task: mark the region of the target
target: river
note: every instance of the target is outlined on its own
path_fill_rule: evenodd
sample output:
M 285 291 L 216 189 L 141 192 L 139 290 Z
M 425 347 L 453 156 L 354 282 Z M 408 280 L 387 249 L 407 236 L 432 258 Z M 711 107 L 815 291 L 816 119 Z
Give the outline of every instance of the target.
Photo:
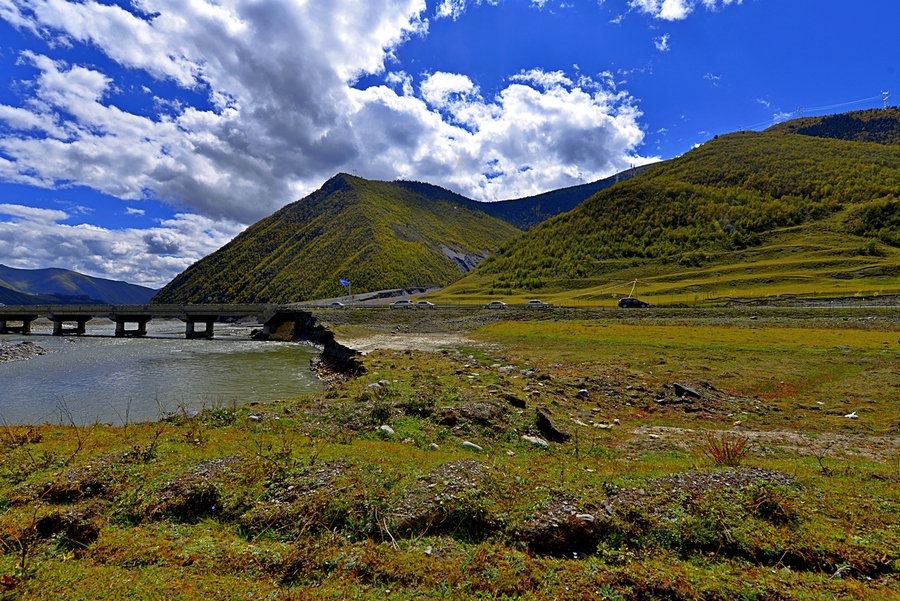
M 301 344 L 253 341 L 249 337 L 250 327 L 216 324 L 216 339 L 185 340 L 183 322 L 153 320 L 148 325 L 149 335 L 145 338 L 114 338 L 114 324 L 88 325 L 87 336 L 54 337 L 37 322 L 33 335 L 1 335 L 0 344 L 7 345 L 29 340 L 47 350 L 47 354 L 26 360 L 0 364 L 0 424 L 68 423 L 70 416 L 77 426 L 98 422 L 118 424 L 157 420 L 170 414 L 214 408 L 227 408 L 253 402 L 271 402 L 321 390 L 322 385 L 309 368 L 311 359 L 318 354 L 314 348 Z

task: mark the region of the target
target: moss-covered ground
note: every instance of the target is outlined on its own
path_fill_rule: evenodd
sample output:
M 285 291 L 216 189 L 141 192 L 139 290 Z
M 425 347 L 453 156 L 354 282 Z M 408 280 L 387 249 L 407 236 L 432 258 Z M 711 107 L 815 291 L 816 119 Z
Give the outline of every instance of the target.
M 467 342 L 437 352 L 382 350 L 364 356 L 365 374 L 319 394 L 278 404 L 223 408 L 148 424 L 7 426 L 0 428 L 0 599 L 692 599 L 896 599 L 900 588 L 900 313 L 853 311 L 824 314 L 767 310 L 761 315 L 725 311 L 694 317 L 586 320 L 560 312 L 543 313 L 540 321 L 495 321 L 467 333 Z M 402 338 L 402 327 L 349 323 L 336 329 L 356 338 L 386 327 Z M 415 319 L 414 312 L 391 312 L 391 319 Z

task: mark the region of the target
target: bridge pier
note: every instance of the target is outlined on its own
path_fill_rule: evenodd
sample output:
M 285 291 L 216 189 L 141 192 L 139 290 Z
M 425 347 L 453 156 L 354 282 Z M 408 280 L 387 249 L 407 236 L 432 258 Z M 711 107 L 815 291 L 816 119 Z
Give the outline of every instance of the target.
M 16 317 L 15 319 L 0 319 L 0 334 L 19 333 L 26 335 L 31 334 L 31 324 L 38 317 L 35 315 Z M 22 321 L 22 326 L 13 326 L 9 325 L 9 321 Z
M 69 316 L 51 315 L 50 318 L 53 323 L 53 330 L 52 334 L 55 336 L 62 336 L 68 334 L 82 335 L 86 334 L 86 323 L 92 318 L 89 316 Z M 64 322 L 74 322 L 78 325 L 74 328 L 65 329 Z
M 146 316 L 130 316 L 128 317 L 116 317 L 115 337 L 124 337 L 128 336 L 137 337 L 144 337 L 147 333 L 147 324 L 152 317 Z M 133 330 L 126 330 L 126 323 L 137 323 L 137 328 Z
M 186 317 L 182 317 L 186 324 L 185 335 L 186 339 L 206 338 L 211 340 L 214 336 L 214 324 L 218 317 L 198 319 Z M 199 331 L 195 330 L 196 324 L 201 322 L 205 324 L 205 331 Z

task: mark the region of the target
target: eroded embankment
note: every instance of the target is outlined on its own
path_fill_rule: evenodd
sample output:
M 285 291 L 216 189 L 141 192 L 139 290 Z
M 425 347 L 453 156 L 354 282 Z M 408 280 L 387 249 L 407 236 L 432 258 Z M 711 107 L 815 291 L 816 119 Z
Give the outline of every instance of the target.
M 313 314 L 302 310 L 278 316 L 274 322 L 270 322 L 268 333 L 258 332 L 254 335 L 255 338 L 296 342 L 305 342 L 315 346 L 321 350 L 320 356 L 312 362 L 312 368 L 326 384 L 333 385 L 349 377 L 363 373 L 365 369 L 358 357 L 358 351 L 338 342 L 333 332 L 319 323 Z

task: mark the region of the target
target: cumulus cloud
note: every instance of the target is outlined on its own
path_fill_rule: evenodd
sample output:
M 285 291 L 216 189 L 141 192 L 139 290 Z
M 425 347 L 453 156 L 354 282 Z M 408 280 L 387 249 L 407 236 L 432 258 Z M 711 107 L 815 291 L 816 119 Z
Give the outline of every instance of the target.
M 639 112 L 627 94 L 611 90 L 585 77 L 575 83 L 561 73 L 533 70 L 512 76 L 511 83 L 491 99 L 483 98 L 476 86 L 467 77 L 443 73 L 431 74 L 422 84 L 422 97 L 401 97 L 384 86 L 357 91 L 358 109 L 353 117 L 361 137 L 368 139 L 374 153 L 368 168 L 381 178 L 393 173 L 398 177 L 422 179 L 461 191 L 471 197 L 494 200 L 519 197 L 598 178 L 649 160 L 633 154 L 633 149 L 644 139 L 638 123 Z M 432 105 L 442 110 L 440 115 L 431 110 Z
M 412 36 L 427 35 L 426 0 L 227 0 L 133 0 L 127 7 L 88 0 L 0 0 L 0 18 L 53 44 L 41 51 L 23 51 L 18 60 L 36 73 L 22 88 L 21 103 L 0 105 L 0 180 L 47 188 L 85 186 L 126 201 L 158 199 L 180 208 L 183 222 L 192 213 L 220 234 L 209 239 L 222 243 L 238 224 L 249 224 L 313 190 L 338 171 L 354 171 L 367 178 L 426 180 L 480 200 L 512 198 L 599 178 L 647 160 L 636 153 L 643 139 L 636 103 L 603 76 L 570 78 L 565 73 L 536 70 L 511 75 L 505 85 L 486 95 L 469 76 L 446 72 L 412 74 L 394 70 L 394 51 Z M 53 53 L 54 44 L 89 45 L 131 72 L 142 72 L 201 101 L 156 97 L 153 109 L 139 113 L 120 108 L 122 69 L 114 76 L 102 63 L 74 64 Z M 168 279 L 214 247 L 144 231 L 103 231 L 102 240 L 116 239 L 116 245 L 95 244 L 93 248 L 123 248 L 158 257 L 159 267 L 140 281 Z M 497 0 L 442 0 L 434 5 L 434 18 L 458 18 L 468 5 L 495 4 Z M 100 257 L 68 239 L 57 248 L 74 254 L 78 268 L 98 274 Z M 365 75 L 380 75 L 384 85 L 357 86 Z M 18 245 L 4 237 L 0 242 L 27 262 Z M 70 233 L 76 227 L 58 224 L 51 231 Z M 148 97 L 154 93 L 142 84 L 134 86 Z M 150 264 L 136 258 L 136 273 Z M 671 14 L 672 8 L 659 5 L 657 13 Z M 160 225 L 167 231 L 182 232 L 182 227 Z M 118 266 L 110 275 L 125 277 Z M 643 0 L 649 12 L 654 0 Z
M 686 19 L 700 4 L 709 10 L 716 10 L 732 4 L 741 5 L 743 0 L 630 0 L 629 8 L 659 19 L 671 21 Z
M 194 214 L 179 214 L 148 229 L 108 229 L 87 224 L 69 225 L 61 223 L 71 217 L 66 211 L 42 209 L 12 204 L 0 204 L 0 254 L 7 266 L 29 269 L 57 266 L 87 274 L 121 280 L 156 288 L 163 286 L 172 276 L 187 268 L 197 257 L 206 255 L 220 247 L 243 229 L 240 224 L 219 222 Z

